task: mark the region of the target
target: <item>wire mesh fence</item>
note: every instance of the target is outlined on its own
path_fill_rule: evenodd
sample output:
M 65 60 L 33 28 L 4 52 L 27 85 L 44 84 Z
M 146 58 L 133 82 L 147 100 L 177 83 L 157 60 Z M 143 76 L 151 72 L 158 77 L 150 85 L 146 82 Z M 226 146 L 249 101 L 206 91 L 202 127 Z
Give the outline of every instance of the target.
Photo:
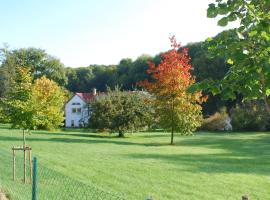
M 18 164 L 17 165 L 15 169 L 15 172 L 17 176 L 17 177 L 13 182 L 13 173 L 12 169 L 13 169 L 12 165 L 13 159 L 11 152 L 0 151 L 0 188 L 1 192 L 3 192 L 7 195 L 9 199 L 20 200 L 24 200 L 31 199 L 31 188 L 30 179 L 29 181 L 28 179 L 26 184 L 24 184 L 23 179 L 23 156 L 17 156 L 16 159 Z M 27 163 L 26 166 L 29 170 L 29 163 Z M 29 178 L 29 173 L 27 170 L 27 175 Z
M 125 200 L 120 195 L 112 192 L 105 191 L 93 185 L 83 183 L 70 177 L 64 175 L 43 165 L 40 159 L 37 166 L 37 200 L 92 200 Z M 16 177 L 13 181 L 13 163 L 13 158 L 11 152 L 0 151 L 0 192 L 4 192 L 10 200 L 27 200 L 32 198 L 32 186 L 30 177 L 29 162 L 26 163 L 27 170 L 27 174 L 26 184 L 24 184 L 23 175 L 24 170 L 23 161 L 24 163 L 23 153 L 19 153 L 22 155 L 16 155 Z

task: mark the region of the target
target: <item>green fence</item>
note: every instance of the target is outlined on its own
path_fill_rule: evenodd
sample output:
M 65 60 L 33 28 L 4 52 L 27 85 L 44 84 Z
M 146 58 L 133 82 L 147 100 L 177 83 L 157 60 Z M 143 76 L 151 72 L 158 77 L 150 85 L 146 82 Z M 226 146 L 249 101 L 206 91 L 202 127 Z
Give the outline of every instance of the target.
M 42 164 L 42 160 L 38 160 L 37 171 L 37 199 L 40 200 L 89 200 L 93 199 L 104 200 L 122 200 L 125 199 L 117 194 L 108 192 L 101 189 L 93 185 L 85 184 L 79 181 L 64 175 L 47 167 Z M 32 200 L 32 186 L 31 182 L 29 178 L 31 173 L 27 170 L 27 183 L 25 185 L 23 182 L 23 155 L 16 156 L 16 178 L 14 182 L 13 179 L 12 162 L 13 158 L 11 152 L 0 151 L 0 191 L 5 193 L 10 200 Z M 29 170 L 29 164 L 27 161 L 27 168 Z

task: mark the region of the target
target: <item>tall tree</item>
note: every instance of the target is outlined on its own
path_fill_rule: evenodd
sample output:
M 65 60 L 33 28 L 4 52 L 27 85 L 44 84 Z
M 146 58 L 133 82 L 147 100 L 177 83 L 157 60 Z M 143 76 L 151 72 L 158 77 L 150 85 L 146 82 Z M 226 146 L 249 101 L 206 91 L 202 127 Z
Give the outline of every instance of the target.
M 155 96 L 155 105 L 157 114 L 160 118 L 160 122 L 163 128 L 171 130 L 171 145 L 174 141 L 174 132 L 180 132 L 183 134 L 191 134 L 201 123 L 202 119 L 201 110 L 201 106 L 199 105 L 203 100 L 201 93 L 199 92 L 192 94 L 187 92 L 187 88 L 195 82 L 195 78 L 189 73 L 192 68 L 190 64 L 190 60 L 187 49 L 182 49 L 178 50 L 180 46 L 176 41 L 175 37 L 170 37 L 172 49 L 169 51 L 161 55 L 161 60 L 160 64 L 156 66 L 153 62 L 149 64 L 149 68 L 147 72 L 151 75 L 152 80 L 146 80 L 141 83 L 149 92 Z
M 47 54 L 45 50 L 34 48 L 24 48 L 12 50 L 7 50 L 9 49 L 5 48 L 1 50 L 1 64 L 0 71 L 4 73 L 0 73 L 0 83 L 3 83 L 5 87 L 3 89 L 2 93 L 4 94 L 9 88 L 9 81 L 11 76 L 14 76 L 14 71 L 16 67 L 25 67 L 29 69 L 34 80 L 39 78 L 45 75 L 49 79 L 53 80 L 62 86 L 66 85 L 67 79 L 65 72 L 64 65 L 57 59 L 52 56 Z
M 133 63 L 132 59 L 126 58 L 124 59 L 122 59 L 117 66 L 116 70 L 117 78 L 118 78 L 117 83 L 119 86 L 120 84 L 122 88 L 126 90 L 129 89 L 131 89 L 132 82 L 129 75 L 130 74 L 130 70 L 132 67 Z
M 197 89 L 209 88 L 215 93 L 222 93 L 226 99 L 234 99 L 240 92 L 244 97 L 246 99 L 260 99 L 264 100 L 266 111 L 270 114 L 269 102 L 268 101 L 270 93 L 270 50 L 269 46 L 270 40 L 270 28 L 269 30 L 270 20 L 269 14 L 270 8 L 270 0 L 217 0 L 213 3 L 209 4 L 207 15 L 211 18 L 222 16 L 218 23 L 219 26 L 227 26 L 229 22 L 239 20 L 239 26 L 232 30 L 223 32 L 214 38 L 209 38 L 208 41 L 209 50 L 212 56 L 223 56 L 231 66 L 229 71 L 225 77 L 219 81 L 209 80 L 198 85 Z
M 81 67 L 77 68 L 68 68 L 67 67 L 66 72 L 68 79 L 67 89 L 73 92 L 89 92 L 91 89 L 91 81 L 93 80 L 94 76 L 93 71 L 91 67 Z
M 13 81 L 11 80 L 15 78 L 16 69 L 16 65 L 14 57 L 12 56 L 10 51 L 6 48 L 4 48 L 0 50 L 0 62 L 2 63 L 0 66 L 0 86 L 1 84 L 0 91 L 0 99 L 1 97 L 3 98 L 9 90 L 11 87 L 11 82 Z
M 44 76 L 36 80 L 33 86 L 33 92 L 32 99 L 34 110 L 34 122 L 33 122 L 36 128 L 41 129 L 47 129 L 49 130 L 54 129 L 62 125 L 62 124 L 64 120 L 64 114 L 62 109 L 64 105 L 65 97 L 63 90 L 53 81 L 48 79 Z
M 116 68 L 114 65 L 110 65 L 106 66 L 104 65 L 100 65 L 98 66 L 93 66 L 91 67 L 93 71 L 94 77 L 91 82 L 91 88 L 88 89 L 88 91 L 92 88 L 96 88 L 101 91 L 106 91 L 107 87 L 111 87 L 112 88 L 116 86 L 115 72 Z
M 153 59 L 151 56 L 147 55 L 141 55 L 134 61 L 129 73 L 130 84 L 130 88 L 132 88 L 136 87 L 138 82 L 141 81 L 145 80 L 150 78 L 149 74 L 146 73 L 147 69 L 148 69 L 148 65 L 149 61 L 153 61 Z
M 32 94 L 32 78 L 30 74 L 29 69 L 20 67 L 16 67 L 16 74 L 11 80 L 11 86 L 8 92 L 7 93 L 6 98 L 2 99 L 2 108 L 4 111 L 5 116 L 7 117 L 12 125 L 12 127 L 22 128 L 24 130 L 31 129 L 33 126 L 33 117 Z
M 224 77 L 229 70 L 230 66 L 225 61 L 224 57 L 208 57 L 207 42 L 198 42 L 196 43 L 191 43 L 185 46 L 189 50 L 189 54 L 191 58 L 191 63 L 194 68 L 190 73 L 196 78 L 196 82 L 200 82 L 205 80 L 210 79 L 217 81 L 224 78 Z M 204 116 L 208 116 L 218 112 L 221 108 L 225 106 L 229 108 L 232 106 L 232 101 L 223 99 L 219 93 L 214 95 L 210 92 L 206 90 L 202 92 L 208 96 L 208 100 L 202 104 L 202 108 Z

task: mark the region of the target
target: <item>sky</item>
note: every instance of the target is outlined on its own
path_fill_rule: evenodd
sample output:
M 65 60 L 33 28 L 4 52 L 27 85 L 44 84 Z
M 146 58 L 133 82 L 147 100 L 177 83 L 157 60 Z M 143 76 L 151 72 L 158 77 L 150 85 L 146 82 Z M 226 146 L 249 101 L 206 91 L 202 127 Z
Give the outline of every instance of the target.
M 60 59 L 62 63 L 66 66 L 74 67 L 87 66 L 91 64 L 117 64 L 122 58 L 132 58 L 133 60 L 143 54 L 155 55 L 170 48 L 169 36 L 173 34 L 182 45 L 192 42 L 202 41 L 209 37 L 214 36 L 223 30 L 222 28 L 217 26 L 217 19 L 210 19 L 206 17 L 207 5 L 215 0 L 42 0 L 0 0 L 0 45 L 8 44 L 9 49 L 33 47 L 44 49 L 47 53 Z

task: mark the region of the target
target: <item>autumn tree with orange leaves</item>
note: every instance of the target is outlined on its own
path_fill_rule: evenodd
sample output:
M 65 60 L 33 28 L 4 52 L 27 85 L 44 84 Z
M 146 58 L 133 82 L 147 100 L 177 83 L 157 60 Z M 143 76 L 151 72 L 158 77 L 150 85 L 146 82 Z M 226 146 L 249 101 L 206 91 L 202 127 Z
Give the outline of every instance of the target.
M 193 93 L 188 93 L 187 90 L 195 81 L 194 77 L 191 74 L 192 67 L 190 63 L 190 58 L 188 54 L 188 50 L 184 48 L 180 48 L 180 44 L 177 43 L 176 39 L 173 35 L 170 39 L 172 49 L 161 55 L 161 60 L 160 64 L 156 66 L 154 63 L 150 62 L 147 72 L 151 76 L 151 80 L 146 80 L 140 83 L 140 85 L 146 88 L 155 98 L 154 103 L 156 108 L 156 112 L 161 126 L 165 129 L 171 131 L 171 144 L 174 144 L 174 133 L 178 132 L 185 135 L 189 135 L 201 125 L 202 119 L 201 107 L 200 104 L 207 99 L 202 96 L 201 92 Z

